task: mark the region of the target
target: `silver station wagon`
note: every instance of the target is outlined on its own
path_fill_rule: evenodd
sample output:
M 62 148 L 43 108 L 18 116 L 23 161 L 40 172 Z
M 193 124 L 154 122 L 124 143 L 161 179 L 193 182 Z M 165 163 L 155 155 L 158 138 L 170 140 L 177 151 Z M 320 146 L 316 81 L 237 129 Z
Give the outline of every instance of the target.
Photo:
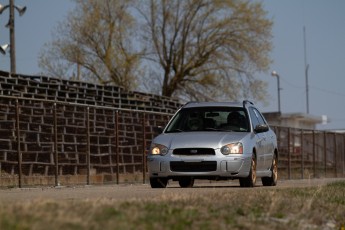
M 181 187 L 193 187 L 195 179 L 220 180 L 239 179 L 240 187 L 255 187 L 257 178 L 261 178 L 263 186 L 273 186 L 277 185 L 278 167 L 278 152 L 276 135 L 270 128 L 263 116 L 252 103 L 246 100 L 241 103 L 217 102 L 190 102 L 179 109 L 169 122 L 160 135 L 153 139 L 147 159 L 151 188 L 165 188 L 170 180 L 178 181 Z

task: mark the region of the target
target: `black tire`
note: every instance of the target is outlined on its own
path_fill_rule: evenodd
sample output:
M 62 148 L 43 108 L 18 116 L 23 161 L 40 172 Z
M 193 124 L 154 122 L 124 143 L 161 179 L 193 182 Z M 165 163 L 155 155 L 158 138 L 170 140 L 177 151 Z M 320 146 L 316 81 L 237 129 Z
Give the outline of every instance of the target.
M 192 178 L 184 178 L 179 180 L 179 184 L 181 188 L 189 188 L 193 187 L 194 183 L 194 179 Z
M 261 179 L 262 181 L 263 186 L 275 186 L 277 185 L 278 173 L 278 163 L 276 154 L 275 154 L 273 159 L 270 171 L 272 172 L 271 177 L 264 177 Z
M 240 186 L 243 187 L 253 187 L 255 186 L 257 177 L 256 176 L 256 160 L 254 155 L 253 155 L 251 160 L 251 164 L 250 171 L 248 177 L 244 178 L 240 178 L 239 180 L 240 182 Z
M 150 178 L 150 182 L 151 188 L 166 188 L 167 184 L 168 184 L 168 180 L 165 178 Z

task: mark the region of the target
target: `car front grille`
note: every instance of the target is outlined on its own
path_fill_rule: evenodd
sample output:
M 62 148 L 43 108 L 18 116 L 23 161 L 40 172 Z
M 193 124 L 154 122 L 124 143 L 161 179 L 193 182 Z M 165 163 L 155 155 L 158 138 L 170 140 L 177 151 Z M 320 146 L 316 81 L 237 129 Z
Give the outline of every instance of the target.
M 188 156 L 199 155 L 215 155 L 215 150 L 211 148 L 177 148 L 179 149 L 174 149 L 173 152 L 174 155 L 184 155 Z
M 205 172 L 216 171 L 217 169 L 217 162 L 215 161 L 211 161 L 193 162 L 173 161 L 171 162 L 170 163 L 170 167 L 171 171 L 178 172 Z

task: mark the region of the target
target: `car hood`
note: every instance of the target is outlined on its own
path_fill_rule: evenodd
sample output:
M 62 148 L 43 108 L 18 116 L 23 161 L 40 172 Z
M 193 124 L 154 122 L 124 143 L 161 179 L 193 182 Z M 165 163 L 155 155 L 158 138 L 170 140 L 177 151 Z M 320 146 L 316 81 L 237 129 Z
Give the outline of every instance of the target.
M 170 149 L 181 148 L 211 148 L 215 149 L 220 148 L 224 145 L 229 143 L 241 141 L 243 139 L 251 133 L 243 132 L 182 132 L 178 133 L 168 133 L 162 134 L 156 137 L 152 142 L 164 145 Z

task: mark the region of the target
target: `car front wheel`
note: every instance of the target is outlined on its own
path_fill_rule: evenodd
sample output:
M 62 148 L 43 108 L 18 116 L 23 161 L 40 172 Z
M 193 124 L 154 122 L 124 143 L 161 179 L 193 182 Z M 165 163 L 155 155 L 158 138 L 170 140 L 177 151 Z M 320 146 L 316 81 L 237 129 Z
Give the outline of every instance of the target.
M 256 183 L 256 160 L 254 154 L 251 159 L 251 164 L 250 171 L 248 177 L 244 178 L 240 178 L 239 180 L 240 182 L 240 186 L 243 187 L 254 187 Z
M 150 182 L 151 188 L 166 188 L 166 185 L 167 187 L 168 182 L 167 178 L 150 178 Z
M 179 184 L 181 188 L 189 188 L 193 187 L 194 183 L 194 179 L 192 178 L 184 178 L 179 180 Z

